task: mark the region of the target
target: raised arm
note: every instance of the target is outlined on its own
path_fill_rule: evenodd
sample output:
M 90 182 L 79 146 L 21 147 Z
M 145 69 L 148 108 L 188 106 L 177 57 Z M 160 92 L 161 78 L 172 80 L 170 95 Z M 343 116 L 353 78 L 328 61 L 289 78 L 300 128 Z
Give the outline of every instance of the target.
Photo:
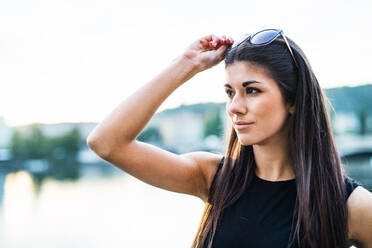
M 221 156 L 205 152 L 196 152 L 179 155 L 174 154 L 149 144 L 137 141 L 136 138 L 144 128 L 164 100 L 176 89 L 199 72 L 207 69 L 219 63 L 223 59 L 227 47 L 232 44 L 232 40 L 213 35 L 209 35 L 193 42 L 181 56 L 177 57 L 172 63 L 154 78 L 122 102 L 90 133 L 87 139 L 88 146 L 102 158 L 117 167 L 143 181 L 152 185 L 172 191 L 194 195 L 205 201 L 207 196 L 211 179 Z M 213 43 L 218 44 L 213 47 Z

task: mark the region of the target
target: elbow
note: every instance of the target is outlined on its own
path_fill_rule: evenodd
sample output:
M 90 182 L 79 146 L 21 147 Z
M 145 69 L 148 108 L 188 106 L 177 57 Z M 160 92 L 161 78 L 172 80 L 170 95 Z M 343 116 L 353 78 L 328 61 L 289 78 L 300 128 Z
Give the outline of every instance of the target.
M 110 150 L 106 143 L 102 140 L 93 138 L 89 136 L 88 137 L 86 140 L 86 143 L 89 148 L 96 154 L 100 157 L 104 159 L 108 157 L 110 153 Z

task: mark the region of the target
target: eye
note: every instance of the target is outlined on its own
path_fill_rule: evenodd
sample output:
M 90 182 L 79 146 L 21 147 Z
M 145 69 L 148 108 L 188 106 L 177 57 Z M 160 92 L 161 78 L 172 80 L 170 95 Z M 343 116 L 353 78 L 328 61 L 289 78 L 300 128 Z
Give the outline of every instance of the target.
M 259 89 L 253 87 L 250 87 L 246 88 L 247 95 L 248 94 L 257 94 L 261 92 Z
M 232 97 L 233 93 L 234 92 L 228 89 L 225 90 L 225 91 L 228 97 Z

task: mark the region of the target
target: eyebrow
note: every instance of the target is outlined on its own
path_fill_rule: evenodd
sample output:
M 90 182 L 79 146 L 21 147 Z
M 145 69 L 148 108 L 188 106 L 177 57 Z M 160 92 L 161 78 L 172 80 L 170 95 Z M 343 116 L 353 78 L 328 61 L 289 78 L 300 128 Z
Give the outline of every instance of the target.
M 251 84 L 256 83 L 261 83 L 261 82 L 253 80 L 249 81 L 246 81 L 241 84 L 243 85 L 241 86 L 246 87 Z M 223 86 L 231 89 L 232 88 L 230 84 L 229 85 L 228 83 Z

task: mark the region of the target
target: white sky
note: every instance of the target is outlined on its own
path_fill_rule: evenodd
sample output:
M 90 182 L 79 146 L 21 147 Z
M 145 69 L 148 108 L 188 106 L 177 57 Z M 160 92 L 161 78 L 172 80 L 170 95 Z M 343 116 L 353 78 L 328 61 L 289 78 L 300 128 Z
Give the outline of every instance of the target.
M 275 0 L 209 1 L 191 0 L 185 1 L 163 0 L 154 1 L 96 0 L 1 0 L 0 8 L 0 116 L 4 116 L 8 125 L 20 125 L 35 122 L 52 123 L 61 122 L 100 121 L 130 94 L 151 79 L 184 51 L 188 45 L 198 38 L 211 33 L 230 36 L 237 41 L 243 33 L 250 33 L 265 28 L 280 28 L 304 50 L 321 84 L 324 88 L 372 83 L 371 65 L 372 51 L 372 0 L 329 0 L 303 1 Z M 164 103 L 160 109 L 199 102 L 224 101 L 225 97 L 223 89 L 225 75 L 222 63 L 217 66 L 198 75 L 175 91 Z

